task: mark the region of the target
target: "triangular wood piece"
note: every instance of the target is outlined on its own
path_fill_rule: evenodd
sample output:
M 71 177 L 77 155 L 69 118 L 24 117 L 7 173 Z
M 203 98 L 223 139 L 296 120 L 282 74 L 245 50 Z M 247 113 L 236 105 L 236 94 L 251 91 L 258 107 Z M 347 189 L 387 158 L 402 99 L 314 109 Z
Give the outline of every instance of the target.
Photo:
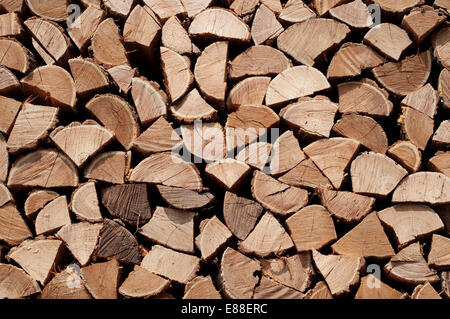
M 267 165 L 271 153 L 272 145 L 271 143 L 261 142 L 255 142 L 257 143 L 252 143 L 243 149 L 236 155 L 235 159 L 248 164 L 251 168 L 269 173 Z
M 182 55 L 188 55 L 192 54 L 193 50 L 193 45 L 189 36 L 187 32 L 181 24 L 180 20 L 175 16 L 173 16 L 167 20 L 162 28 L 161 37 L 161 42 L 163 46 L 172 50 Z
M 117 260 L 113 259 L 113 260 L 107 262 L 101 263 L 96 263 L 81 269 L 81 276 L 85 283 L 86 288 L 95 299 L 117 299 L 117 292 L 120 278 L 121 268 Z
M 37 213 L 50 202 L 59 197 L 59 194 L 53 191 L 49 190 L 33 190 L 29 195 L 24 205 L 24 209 L 25 213 L 28 218 L 34 218 Z
M 238 191 L 241 186 L 243 182 L 248 176 L 252 169 L 245 163 L 231 158 L 227 158 L 225 159 L 208 164 L 205 169 L 206 175 L 210 178 L 215 182 L 220 185 L 220 187 L 228 191 L 234 192 Z
M 161 60 L 164 77 L 164 82 L 169 96 L 172 102 L 173 103 L 180 99 L 181 97 L 185 95 L 188 90 L 193 83 L 194 77 L 190 70 L 191 66 L 190 59 L 185 57 L 174 51 L 164 47 L 160 47 Z
M 0 207 L 10 202 L 14 201 L 14 199 L 12 195 L 9 190 L 4 184 L 0 183 Z
M 372 17 L 369 11 L 367 6 L 364 2 L 360 0 L 356 0 L 351 2 L 340 5 L 329 10 L 330 15 L 334 18 L 339 20 L 345 23 L 351 27 L 359 29 L 371 27 L 373 23 Z
M 68 28 L 67 32 L 71 39 L 81 52 L 86 52 L 88 45 L 98 26 L 105 17 L 105 11 L 100 8 L 100 5 L 97 7 L 90 5 L 81 13 L 81 15 L 74 20 L 72 25 Z M 81 0 L 84 1 L 92 1 L 90 0 Z
M 12 203 L 8 203 L 1 207 L 0 208 L 0 240 L 1 240 L 11 245 L 15 245 L 19 244 L 26 239 L 33 236 L 29 228 L 14 204 Z
M 132 83 L 132 79 L 136 77 L 137 75 L 137 69 L 131 67 L 127 65 L 121 65 L 108 69 L 108 73 L 119 88 L 122 93 L 128 94 L 131 88 Z
M 251 33 L 253 41 L 256 45 L 262 44 L 268 42 L 275 40 L 280 33 L 284 31 L 284 29 L 277 19 L 274 13 L 267 7 L 262 3 L 257 10 L 254 17 L 251 29 Z
M 184 145 L 188 152 L 193 155 L 206 162 L 211 162 L 224 159 L 226 156 L 226 146 L 224 130 L 220 123 L 196 123 L 189 125 L 182 125 L 180 128 Z
M 92 37 L 91 42 L 91 48 L 94 59 L 100 64 L 107 68 L 122 65 L 129 65 L 129 62 L 126 50 L 122 42 L 123 40 L 120 34 L 120 30 L 112 18 L 109 18 L 100 23 Z
M 170 151 L 176 147 L 181 141 L 181 139 L 177 133 L 173 129 L 170 123 L 169 123 L 165 118 L 161 117 L 156 121 L 134 141 L 133 146 L 134 149 L 143 154 L 150 154 L 159 152 Z
M 127 176 L 130 168 L 131 158 L 131 152 L 126 152 L 114 151 L 112 152 L 107 152 L 100 154 L 93 159 L 85 168 L 84 175 L 86 179 L 93 179 L 113 184 L 123 184 L 125 181 L 125 176 Z
M 138 78 L 137 77 L 132 79 L 132 87 L 131 92 L 141 124 L 146 125 L 152 122 L 162 116 L 166 117 L 168 112 L 167 101 L 168 99 L 165 93 L 160 88 L 156 82 L 152 82 L 142 77 Z
M 318 299 L 322 300 L 327 299 L 333 299 L 333 297 L 325 281 L 319 281 L 314 288 L 309 290 L 305 296 L 305 299 Z
M 76 215 L 78 219 L 85 221 L 92 222 L 98 222 L 103 220 L 102 215 L 100 209 L 96 187 L 96 182 L 89 182 L 82 185 L 76 190 L 72 193 L 72 197 L 71 201 L 70 206 L 71 211 Z
M 254 77 L 250 77 L 243 80 L 236 84 L 230 91 L 228 95 L 227 104 L 227 109 L 229 112 L 233 112 L 237 110 L 241 105 L 263 105 L 266 93 L 269 85 L 271 81 L 271 77 L 261 76 L 256 76 Z
M 345 0 L 313 0 L 312 2 L 312 6 L 314 7 L 320 17 L 326 14 L 329 10 L 346 2 Z
M 234 11 L 238 16 L 243 17 L 252 14 L 256 11 L 256 8 L 259 3 L 259 0 L 247 0 L 249 1 L 243 0 L 232 0 L 232 2 L 230 6 L 230 9 Z
M 170 286 L 170 281 L 159 276 L 140 266 L 135 266 L 134 270 L 130 273 L 128 277 L 122 284 L 119 289 L 119 293 L 123 296 L 127 298 L 147 298 L 155 296 L 159 294 L 165 290 Z
M 305 159 L 305 156 L 301 148 L 297 139 L 294 135 L 292 131 L 286 131 L 276 140 L 273 146 L 271 154 L 270 171 L 270 175 L 279 175 L 287 172 L 292 169 Z
M 208 120 L 217 120 L 217 111 L 209 104 L 204 100 L 196 88 L 195 88 L 188 93 L 188 94 L 175 104 L 171 106 L 171 111 L 173 116 L 179 121 L 185 123 L 191 123 L 195 121 Z
M 215 216 L 213 218 L 206 220 L 202 221 L 203 228 L 201 226 L 200 235 L 196 239 L 197 246 L 200 250 L 201 254 L 203 260 L 207 260 L 214 256 L 227 242 L 233 235 L 227 227 Z
M 160 194 L 163 200 L 169 205 L 174 208 L 182 210 L 200 210 L 205 209 L 212 205 L 215 200 L 215 196 L 209 192 L 205 190 L 201 192 L 196 191 L 178 187 L 173 187 L 161 185 L 155 185 Z
M 56 274 L 54 278 L 47 284 L 43 290 L 41 295 L 41 299 L 62 299 L 66 300 L 87 299 L 93 299 L 89 293 L 84 285 L 79 273 L 79 270 L 73 267 L 69 267 L 60 273 Z
M 310 8 L 301 0 L 289 0 L 284 6 L 279 15 L 279 20 L 285 23 L 289 23 L 289 24 L 302 22 L 311 18 L 316 17 L 316 13 Z
M 434 145 L 440 148 L 450 148 L 450 120 L 446 120 L 442 122 L 441 123 L 433 136 L 432 140 Z
M 144 3 L 152 9 L 162 22 L 173 16 L 180 15 L 185 15 L 186 11 L 180 0 L 144 0 Z
M 375 276 L 371 274 L 361 278 L 361 283 L 355 296 L 355 299 L 404 299 L 407 295 L 395 289 L 384 283 Z
M 23 270 L 14 266 L 6 264 L 0 264 L 0 299 L 18 299 L 25 298 L 31 296 L 40 292 L 41 290 L 37 282 Z
M 443 22 L 447 19 L 438 11 L 429 6 L 425 5 L 426 6 L 417 7 L 412 9 L 409 14 L 403 17 L 402 26 L 404 28 L 412 34 L 416 42 L 420 44 L 429 35 Z
M 0 66 L 0 77 L 1 81 L 0 86 L 0 94 L 11 96 L 13 95 L 17 95 L 20 91 L 21 83 L 17 78 L 9 69 L 4 66 Z M 28 94 L 32 94 L 29 92 L 28 90 Z
M 40 211 L 36 218 L 35 223 L 35 230 L 37 235 L 46 235 L 54 233 L 64 226 L 71 225 L 71 220 L 68 208 L 67 200 L 66 196 L 60 196 L 49 203 Z
M 401 101 L 402 105 L 412 108 L 423 113 L 427 115 L 431 118 L 433 118 L 437 111 L 437 106 L 439 99 L 437 93 L 429 83 L 424 86 L 416 91 L 409 94 Z
M 422 155 L 419 149 L 414 144 L 409 141 L 398 141 L 394 143 L 394 144 L 390 146 L 387 152 L 391 157 L 409 171 L 414 173 L 418 171 L 422 163 Z
M 429 282 L 428 282 L 423 285 L 418 285 L 414 290 L 411 296 L 411 299 L 442 299 L 436 290 L 431 286 Z
M 394 24 L 388 23 L 382 23 L 375 28 L 371 28 L 367 33 L 364 38 L 364 42 L 372 46 L 384 55 L 396 61 L 399 60 L 404 50 L 406 50 L 412 43 L 406 31 Z
M 428 258 L 428 264 L 432 267 L 442 269 L 450 268 L 450 239 L 439 235 L 433 234 L 430 252 L 429 251 Z
M 279 182 L 280 181 L 286 184 L 298 187 L 303 187 L 316 189 L 319 188 L 331 189 L 332 187 L 330 182 L 322 173 L 317 167 L 311 159 L 305 159 L 292 169 L 288 172 L 279 178 Z
M 83 97 L 92 96 L 96 93 L 103 91 L 109 87 L 109 80 L 106 71 L 96 64 L 92 62 L 87 59 L 76 58 L 69 60 L 69 64 L 74 80 L 76 89 L 79 96 Z
M 183 298 L 184 299 L 222 299 L 220 294 L 215 287 L 212 280 L 210 276 L 205 277 L 199 276 L 194 279 L 188 283 L 185 288 L 185 292 Z
M 280 284 L 279 283 L 268 278 L 263 276 L 259 284 L 255 289 L 253 297 L 255 299 L 303 299 L 305 295 L 298 291 Z
M 443 152 L 436 155 L 429 160 L 428 165 L 428 170 L 444 174 L 448 177 L 450 177 L 450 152 Z
M 450 58 L 448 48 L 449 50 L 449 43 L 448 39 L 450 34 L 450 27 L 447 25 L 437 31 L 433 33 L 432 39 L 432 43 L 434 50 L 434 55 L 442 66 L 447 69 L 450 69 Z M 450 6 L 448 3 L 447 5 L 449 8 Z M 450 9 L 447 9 L 447 13 L 448 11 Z
M 0 119 L 0 132 L 7 135 L 11 130 L 12 128 L 18 113 L 23 104 L 20 102 L 10 98 L 2 96 L 0 96 L 0 102 L 2 106 L 2 116 Z
M 434 126 L 434 122 L 432 118 L 421 112 L 416 110 L 409 107 L 402 107 L 402 113 L 400 116 L 398 121 L 402 128 L 402 135 L 405 139 L 409 140 L 420 149 L 424 151 L 430 139 L 433 134 Z M 420 126 L 417 124 L 420 123 Z

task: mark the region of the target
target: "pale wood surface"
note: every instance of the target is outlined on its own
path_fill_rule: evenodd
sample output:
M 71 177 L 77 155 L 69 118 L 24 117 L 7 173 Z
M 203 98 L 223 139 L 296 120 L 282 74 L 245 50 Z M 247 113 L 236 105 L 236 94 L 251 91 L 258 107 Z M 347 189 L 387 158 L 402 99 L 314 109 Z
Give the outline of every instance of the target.
M 96 299 L 117 299 L 118 295 L 117 293 L 121 271 L 121 268 L 117 260 L 113 259 L 111 261 L 100 263 L 91 264 L 90 266 L 84 267 L 81 270 L 81 276 L 84 282 L 86 288 L 92 296 Z
M 77 218 L 83 221 L 93 222 L 97 222 L 102 221 L 102 214 L 100 209 L 97 191 L 95 182 L 92 181 L 87 183 L 83 184 L 73 192 L 70 205 L 70 210 L 75 214 Z
M 36 281 L 23 270 L 14 266 L 6 264 L 0 264 L 0 299 L 16 299 L 25 298 L 38 293 L 42 291 Z
M 127 298 L 147 298 L 152 297 L 159 294 L 170 286 L 170 281 L 159 276 L 145 269 L 144 267 L 136 266 L 134 270 L 130 274 L 122 284 L 119 289 L 120 294 Z

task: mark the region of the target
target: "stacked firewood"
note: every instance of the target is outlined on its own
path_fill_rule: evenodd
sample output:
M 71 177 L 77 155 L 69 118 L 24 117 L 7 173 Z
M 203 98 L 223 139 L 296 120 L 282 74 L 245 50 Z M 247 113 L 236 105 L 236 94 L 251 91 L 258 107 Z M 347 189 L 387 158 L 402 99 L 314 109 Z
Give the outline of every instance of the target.
M 0 0 L 0 298 L 187 298 L 316 298 L 450 298 L 450 2 L 446 0 L 104 0 Z

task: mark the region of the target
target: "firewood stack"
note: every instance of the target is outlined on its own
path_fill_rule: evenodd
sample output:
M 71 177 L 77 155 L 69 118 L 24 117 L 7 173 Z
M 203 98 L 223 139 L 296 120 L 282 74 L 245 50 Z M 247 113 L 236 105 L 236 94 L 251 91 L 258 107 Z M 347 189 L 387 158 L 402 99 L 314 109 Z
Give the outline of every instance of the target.
M 0 298 L 215 298 L 450 298 L 450 2 L 445 0 L 311 0 L 76 0 L 0 0 Z M 369 7 L 373 3 L 381 8 L 381 25 L 374 26 Z M 82 10 L 73 20 L 71 3 Z

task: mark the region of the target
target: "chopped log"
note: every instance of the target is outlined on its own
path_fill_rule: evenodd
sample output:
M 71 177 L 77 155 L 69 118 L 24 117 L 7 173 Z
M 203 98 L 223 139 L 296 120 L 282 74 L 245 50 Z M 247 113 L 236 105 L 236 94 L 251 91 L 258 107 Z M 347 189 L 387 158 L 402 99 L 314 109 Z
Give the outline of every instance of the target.
M 328 299 L 333 299 L 333 297 L 327 285 L 324 281 L 319 281 L 314 288 L 309 290 L 305 296 L 305 299 L 319 299 L 323 300 Z
M 95 258 L 117 259 L 119 262 L 127 264 L 137 264 L 139 261 L 139 249 L 137 240 L 126 228 L 117 222 L 109 219 L 105 219 L 101 231 L 97 248 L 94 254 Z
M 431 52 L 428 50 L 417 55 L 409 56 L 397 63 L 392 62 L 386 63 L 373 69 L 372 72 L 378 82 L 389 91 L 400 96 L 405 96 L 415 91 L 424 86 L 430 74 L 432 61 Z
M 316 17 L 316 13 L 306 5 L 303 1 L 299 0 L 289 0 L 284 6 L 279 15 L 279 20 L 287 24 L 299 23 L 312 18 Z
M 147 185 L 143 184 L 128 184 L 124 185 L 117 185 L 108 187 L 102 191 L 102 204 L 114 218 L 119 218 L 124 222 L 134 227 L 142 225 L 148 222 L 152 216 L 151 208 L 148 199 Z
M 388 23 L 383 23 L 375 27 L 370 29 L 367 33 L 364 38 L 364 42 L 372 46 L 382 54 L 396 61 L 398 61 L 403 53 L 412 43 L 406 31 L 399 27 L 394 24 Z
M 394 192 L 392 198 L 392 203 L 407 202 L 416 202 L 427 203 L 432 205 L 441 204 L 450 204 L 450 178 L 440 173 L 432 172 L 419 172 L 410 175 L 403 179 Z
M 345 191 L 337 191 L 325 189 L 320 189 L 318 193 L 322 205 L 327 208 L 329 212 L 339 220 L 341 220 L 346 223 L 352 224 L 358 222 L 371 212 L 375 202 L 375 198 L 365 196 Z
M 251 171 L 251 168 L 244 162 L 229 158 L 227 158 L 222 160 L 211 163 L 208 164 L 205 169 L 206 176 L 208 176 L 212 181 L 216 183 L 222 188 L 228 191 L 235 193 L 239 190 Z
M 17 101 L 8 97 L 0 96 L 0 101 L 2 116 L 0 119 L 0 132 L 6 135 L 9 134 L 13 126 L 18 113 L 23 105 L 22 102 Z
M 450 3 L 449 5 L 448 0 L 435 0 L 433 4 L 433 7 L 444 8 L 442 9 L 450 10 Z
M 159 276 L 140 266 L 135 266 L 134 270 L 130 273 L 128 277 L 122 284 L 119 289 L 119 293 L 123 296 L 127 298 L 147 298 L 155 296 L 159 294 L 165 290 L 170 286 L 170 281 Z
M 182 4 L 186 10 L 187 13 L 189 18 L 195 17 L 194 16 L 198 13 L 210 6 L 212 4 L 213 0 L 181 0 Z
M 25 95 L 34 95 L 46 105 L 59 106 L 73 110 L 76 103 L 76 91 L 75 84 L 71 75 L 64 69 L 60 67 L 52 65 L 48 65 L 37 68 L 23 78 L 22 78 L 21 82 Z
M 223 127 L 218 123 L 196 123 L 191 125 L 182 125 L 180 128 L 184 145 L 191 154 L 208 163 L 224 159 L 226 156 L 226 145 Z
M 239 250 L 248 254 L 254 254 L 260 257 L 265 257 L 273 254 L 278 256 L 281 255 L 288 250 L 294 247 L 294 243 L 283 227 L 271 213 L 265 213 L 262 217 L 251 233 L 247 237 L 246 239 L 239 243 Z
M 118 299 L 117 293 L 121 268 L 117 260 L 114 259 L 108 262 L 91 264 L 90 266 L 84 267 L 81 270 L 81 276 L 84 282 L 86 288 L 92 296 L 96 299 Z
M 53 272 L 55 272 L 63 253 L 62 250 L 63 245 L 61 241 L 57 240 L 44 239 L 40 240 L 28 240 L 22 243 L 21 245 L 10 250 L 7 257 L 15 261 L 19 265 L 35 280 L 44 285 L 50 280 Z
M 13 202 L 14 200 L 14 199 L 7 187 L 4 184 L 0 183 L 0 207 L 1 207 L 10 202 Z
M 93 179 L 113 184 L 125 184 L 125 178 L 128 174 L 130 169 L 131 157 L 131 152 L 126 152 L 115 151 L 103 153 L 95 157 L 86 167 L 84 171 L 84 175 L 86 179 Z
M 339 45 L 347 36 L 351 31 L 346 25 L 331 19 L 316 18 L 312 18 L 305 21 L 293 25 L 280 34 L 277 40 L 277 47 L 284 52 L 293 58 L 296 62 L 310 66 L 314 65 L 318 57 L 334 47 Z M 310 44 L 314 41 L 314 45 Z
M 264 276 L 263 276 L 259 284 L 255 289 L 253 297 L 255 299 L 304 299 L 304 294 L 298 291 L 280 284 Z
M 146 125 L 155 120 L 161 116 L 167 116 L 167 97 L 163 91 L 159 87 L 155 82 L 148 81 L 144 78 L 132 78 L 132 87 L 131 91 L 134 102 L 142 125 Z
M 431 286 L 429 282 L 428 282 L 423 285 L 418 285 L 414 290 L 411 296 L 411 299 L 442 299 L 435 289 Z
M 99 24 L 91 40 L 91 47 L 94 59 L 100 64 L 107 68 L 122 65 L 129 65 L 129 62 L 125 48 L 122 42 L 123 40 L 119 33 L 119 29 L 112 18 L 108 18 Z
M 245 256 L 232 248 L 228 247 L 225 251 L 222 258 L 220 269 L 220 278 L 222 282 L 223 292 L 228 298 L 235 299 L 249 299 L 253 296 L 254 290 L 259 280 L 254 273 L 261 270 L 260 264 L 256 261 Z
M 282 9 L 282 5 L 280 0 L 260 0 L 261 4 L 263 4 L 277 15 L 281 13 Z
M 56 274 L 54 278 L 48 283 L 42 291 L 41 299 L 62 299 L 66 300 L 87 299 L 93 299 L 89 293 L 86 289 L 78 272 L 75 268 L 67 267 L 63 272 Z
M 317 166 L 322 172 L 331 182 L 336 189 L 340 188 L 343 182 L 345 176 L 345 172 L 359 149 L 359 143 L 354 140 L 346 138 L 331 138 L 329 139 L 322 139 L 310 144 L 303 149 L 305 153 Z
M 297 99 L 301 97 L 311 95 L 320 91 L 330 88 L 330 85 L 324 75 L 318 70 L 312 67 L 306 66 L 294 66 L 294 67 L 287 69 L 274 78 L 269 85 L 266 95 L 266 104 L 272 107 Z
M 432 43 L 434 50 L 434 55 L 442 66 L 443 66 L 447 69 L 450 69 L 450 55 L 448 52 L 450 47 L 449 43 L 450 35 L 450 26 L 446 25 L 439 30 L 433 33 L 432 39 Z
M 318 205 L 312 205 L 304 208 L 286 220 L 286 226 L 298 252 L 302 252 L 309 251 L 313 249 L 321 249 L 337 239 L 334 223 L 329 212 L 322 206 Z
M 52 234 L 56 232 L 63 227 L 71 224 L 71 218 L 70 218 L 66 196 L 60 196 L 46 205 L 39 213 L 36 218 L 35 223 L 35 230 L 37 235 L 45 235 Z
M 24 206 L 24 210 L 27 217 L 31 219 L 34 218 L 37 213 L 50 202 L 59 197 L 59 194 L 53 191 L 49 190 L 33 190 L 29 195 L 25 202 Z
M 1 64 L 5 66 L 11 70 L 19 72 L 25 74 L 34 69 L 37 64 L 37 62 L 33 54 L 24 46 L 16 40 L 8 38 L 0 38 L 0 54 L 2 57 Z M 1 19 L 0 21 L 0 31 L 1 29 Z
M 438 90 L 440 98 L 441 99 L 443 108 L 447 110 L 450 110 L 450 84 L 449 86 L 450 80 L 450 71 L 446 69 L 443 69 L 439 77 Z
M 21 20 L 18 14 L 14 12 L 9 12 L 11 13 L 1 14 L 0 17 L 0 36 L 3 37 L 14 37 L 21 38 L 23 37 L 24 29 L 23 29 Z M 4 5 L 5 1 L 2 1 L 2 5 Z
M 236 155 L 235 159 L 239 161 L 244 162 L 250 166 L 251 168 L 266 172 L 266 173 L 270 173 L 267 166 L 271 151 L 272 147 L 272 144 L 264 142 L 257 142 L 249 145 L 243 149 Z
M 51 149 L 39 150 L 28 154 L 20 158 L 12 165 L 9 176 L 7 186 L 12 188 L 31 187 L 58 188 L 56 187 L 76 187 L 78 184 L 78 178 L 77 171 L 74 164 L 66 156 Z
M 308 204 L 308 192 L 303 189 L 295 187 L 282 183 L 271 177 L 258 171 L 255 171 L 252 181 L 252 193 L 254 198 L 264 207 L 274 213 L 281 216 L 286 216 L 296 212 Z
M 128 94 L 131 89 L 132 81 L 133 78 L 137 77 L 137 69 L 135 68 L 131 68 L 130 66 L 126 65 L 121 65 L 108 69 L 108 72 L 111 77 L 121 92 L 125 94 Z
M 426 37 L 432 33 L 434 29 L 438 27 L 438 26 L 447 19 L 438 11 L 429 6 L 425 5 L 420 7 L 413 8 L 408 15 L 404 16 L 402 22 L 402 27 L 406 29 L 413 37 L 418 44 L 422 43 Z
M 447 295 L 445 296 L 450 297 L 450 271 L 443 271 L 441 274 L 441 285 L 443 292 Z
M 179 283 L 185 284 L 197 276 L 196 274 L 199 269 L 199 263 L 200 259 L 194 256 L 182 253 L 158 245 L 152 246 L 152 248 L 142 261 L 141 266 L 142 267 L 156 274 L 170 279 Z
M 194 254 L 194 219 L 197 214 L 190 212 L 182 211 L 174 209 L 161 207 L 157 207 L 150 221 L 142 227 L 139 231 L 140 234 L 154 242 L 175 250 Z
M 25 103 L 20 110 L 8 139 L 7 146 L 10 153 L 15 153 L 36 148 L 39 142 L 47 138 L 50 130 L 54 129 L 58 121 L 58 108 L 36 105 Z
M 50 135 L 51 140 L 79 167 L 83 166 L 89 158 L 93 157 L 93 156 L 110 143 L 114 136 L 112 132 L 92 121 L 93 122 L 86 122 L 82 124 L 74 122 L 65 127 L 60 127 L 54 130 Z
M 390 279 L 409 286 L 415 286 L 419 284 L 431 283 L 435 283 L 439 281 L 439 278 L 434 270 L 429 268 L 423 256 L 421 244 L 417 242 L 406 247 L 399 251 L 396 255 L 392 257 L 389 263 L 385 265 L 384 270 Z
M 329 10 L 346 2 L 346 0 L 312 0 L 312 5 L 315 9 L 319 16 L 322 16 L 326 14 Z
M 385 62 L 384 58 L 383 58 L 370 48 L 363 44 L 348 42 L 341 46 L 339 50 L 333 57 L 328 67 L 327 78 L 332 80 L 359 76 L 365 70 L 379 66 Z
M 67 8 L 70 2 L 67 0 L 52 0 L 48 1 L 34 0 L 26 0 L 27 5 L 31 12 L 45 19 L 61 22 L 66 20 L 68 16 Z
M 162 22 L 166 21 L 169 18 L 173 16 L 182 16 L 186 14 L 186 10 L 180 0 L 144 0 L 144 3 L 151 8 Z
M 220 294 L 215 287 L 212 280 L 210 276 L 205 277 L 199 276 L 187 283 L 184 294 L 183 299 L 205 299 L 209 300 L 214 299 L 222 299 Z
M 441 123 L 433 136 L 432 141 L 435 146 L 445 148 L 450 148 L 450 120 L 446 120 L 442 122 Z
M 73 192 L 70 206 L 70 210 L 74 213 L 79 220 L 91 222 L 98 222 L 103 220 L 102 215 L 100 209 L 96 187 L 96 182 L 87 182 L 87 183 L 80 185 L 80 187 Z
M 314 189 L 319 188 L 331 189 L 332 187 L 330 182 L 322 173 L 314 163 L 311 159 L 305 159 L 292 169 L 288 172 L 279 178 L 279 181 L 292 186 L 310 188 Z
M 86 266 L 89 262 L 93 254 L 96 247 L 99 235 L 103 225 L 99 223 L 93 224 L 86 222 L 81 222 L 83 223 L 78 223 L 64 226 L 58 231 L 57 236 L 63 241 L 70 251 L 75 258 L 77 259 L 81 266 Z
M 23 270 L 14 266 L 6 264 L 0 264 L 0 299 L 19 299 L 26 298 L 41 292 L 41 290 L 37 282 Z
M 160 48 L 162 66 L 164 77 L 164 81 L 169 97 L 173 103 L 180 99 L 188 91 L 194 80 L 194 76 L 190 70 L 190 60 L 187 58 L 182 56 L 176 52 L 164 47 Z
M 19 244 L 28 238 L 33 236 L 29 228 L 14 204 L 12 203 L 8 203 L 0 207 L 0 240 L 10 245 L 15 245 Z
M 7 180 L 8 175 L 9 163 L 9 156 L 7 148 L 7 144 L 2 134 L 0 134 L 0 182 L 3 183 Z
M 400 249 L 419 239 L 427 236 L 434 232 L 437 232 L 444 229 L 444 225 L 439 216 L 435 211 L 427 206 L 419 204 L 398 204 L 378 212 L 378 216 L 383 224 L 394 234 L 396 241 Z
M 92 6 L 88 6 L 79 17 L 75 19 L 70 27 L 69 26 L 67 32 L 70 37 L 78 49 L 82 52 L 86 52 L 91 39 L 99 25 L 105 17 L 105 11 L 98 7 Z
M 332 295 L 336 297 L 349 293 L 353 287 L 359 283 L 360 279 L 360 274 L 365 264 L 364 258 L 360 257 L 329 255 L 323 255 L 314 249 L 312 252 L 313 259 L 316 265 L 326 282 Z
M 373 20 L 367 6 L 362 0 L 356 0 L 349 3 L 343 4 L 339 6 L 333 8 L 329 10 L 329 14 L 334 18 L 345 23 L 351 27 L 358 29 L 361 29 L 371 27 L 373 24 Z
M 402 134 L 422 151 L 425 149 L 433 133 L 434 122 L 432 118 L 421 112 L 411 108 L 407 107 L 403 107 L 402 110 L 403 112 L 398 121 L 402 127 Z
M 397 186 L 404 177 L 408 175 L 407 171 L 393 160 L 382 154 L 371 152 L 365 152 L 357 157 L 352 163 L 350 170 L 353 191 L 360 194 L 363 194 L 383 197 L 389 195 Z M 383 175 L 382 179 L 378 178 Z
M 187 189 L 177 187 L 173 187 L 161 185 L 156 185 L 156 189 L 157 188 L 163 200 L 169 205 L 177 209 L 184 210 L 200 210 L 208 208 L 212 205 L 215 200 L 214 195 L 210 193 L 205 190 L 203 192 L 199 192 Z
M 246 79 L 245 79 L 238 83 L 230 90 L 227 101 L 227 108 L 228 112 L 233 112 L 237 110 L 241 105 L 263 105 L 266 93 L 268 88 L 271 81 L 271 77 L 251 77 Z
M 409 141 L 398 141 L 391 146 L 390 146 L 387 152 L 391 157 L 409 171 L 413 173 L 418 171 L 421 166 L 421 158 L 422 158 L 420 150 L 412 143 Z
M 298 165 L 302 161 L 306 158 L 306 157 L 301 149 L 298 141 L 295 137 L 292 131 L 286 131 L 277 139 L 273 145 L 271 155 L 270 170 L 270 174 L 275 176 L 280 175 L 289 171 Z
M 204 121 L 215 120 L 217 117 L 217 111 L 203 99 L 196 88 L 192 90 L 176 104 L 171 106 L 171 110 L 172 114 L 178 121 L 186 123 L 191 123 L 195 121 Z
M 250 42 L 251 36 L 250 29 L 245 22 L 235 15 L 232 11 L 221 8 L 209 8 L 196 15 L 190 25 L 188 32 L 193 39 L 210 38 L 217 40 L 226 40 L 238 43 L 246 43 Z
M 114 16 L 116 16 L 122 18 L 126 18 L 129 14 L 132 8 L 136 1 L 134 0 L 103 0 L 103 3 L 107 10 L 109 12 Z
M 439 154 L 431 158 L 428 163 L 428 170 L 444 174 L 448 177 L 450 177 L 450 152 L 445 152 L 440 154 Z
M 161 42 L 163 46 L 178 53 L 182 55 L 191 55 L 193 52 L 193 45 L 186 30 L 181 24 L 180 20 L 176 16 L 175 15 L 167 20 L 164 24 L 162 28 L 161 35 Z
M 161 184 L 166 186 L 179 187 L 191 190 L 202 191 L 203 186 L 201 177 L 196 166 L 192 163 L 185 162 L 182 158 L 175 154 L 171 153 L 158 153 L 160 154 L 155 154 L 145 159 L 135 167 L 131 174 L 130 181 L 135 183 L 139 182 L 153 184 Z M 171 165 L 167 167 L 166 163 L 171 163 Z
M 15 95 L 19 93 L 21 88 L 21 83 L 13 73 L 7 68 L 3 66 L 0 66 L 0 94 L 10 96 Z
M 202 260 L 209 260 L 219 252 L 227 243 L 229 239 L 233 236 L 229 229 L 215 216 L 212 218 L 207 220 L 201 221 L 204 222 L 203 227 L 201 227 L 200 233 L 198 237 L 196 237 L 196 243 L 201 253 Z
M 234 11 L 238 16 L 242 17 L 255 13 L 256 10 L 259 3 L 259 0 L 251 0 L 247 1 L 243 0 L 234 0 L 230 6 L 230 10 Z
M 433 118 L 437 111 L 438 97 L 437 93 L 429 83 L 424 86 L 418 90 L 409 94 L 402 100 L 401 105 L 412 108 L 423 113 L 427 115 L 431 118 Z
M 430 251 L 428 255 L 428 264 L 432 267 L 438 269 L 445 269 L 449 268 L 450 264 L 450 239 L 439 235 L 433 234 L 432 238 L 431 247 Z
M 174 131 L 171 125 L 164 117 L 161 117 L 157 120 L 144 132 L 133 142 L 133 148 L 142 154 L 149 155 L 149 154 L 167 151 L 171 151 L 177 148 L 177 147 L 182 141 L 178 134 Z
M 79 96 L 84 97 L 91 96 L 104 90 L 109 87 L 109 82 L 108 77 L 106 71 L 96 64 L 88 60 L 84 59 L 76 58 L 78 59 L 71 59 L 68 61 L 74 81 L 77 93 Z
M 267 7 L 262 3 L 257 10 L 253 21 L 251 29 L 251 33 L 253 41 L 256 45 L 273 42 L 284 29 L 282 25 L 278 21 L 274 13 Z
M 1 7 L 3 11 L 10 12 L 14 12 L 21 13 L 23 9 L 23 6 L 24 0 L 2 0 L 0 5 L 0 9 Z
M 355 299 L 404 299 L 407 295 L 391 287 L 383 282 L 375 276 L 371 274 L 361 278 L 361 283 L 355 296 Z
M 407 11 L 413 7 L 421 3 L 423 1 L 419 0 L 406 0 L 402 1 L 390 0 L 373 0 L 374 3 L 380 6 L 382 10 L 386 11 L 386 12 L 394 14 L 397 13 L 401 14 Z

